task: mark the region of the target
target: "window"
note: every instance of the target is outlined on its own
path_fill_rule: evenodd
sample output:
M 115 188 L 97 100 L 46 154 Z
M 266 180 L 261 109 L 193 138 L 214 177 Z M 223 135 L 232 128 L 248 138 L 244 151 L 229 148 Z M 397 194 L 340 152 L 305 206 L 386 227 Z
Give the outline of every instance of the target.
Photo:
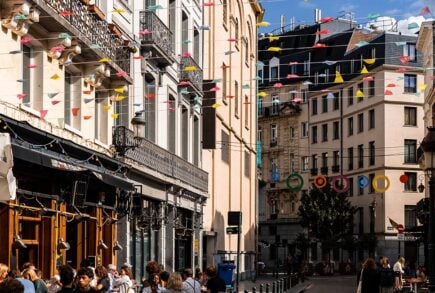
M 363 145 L 358 145 L 358 168 L 363 168 L 364 166 L 364 150 Z
M 258 72 L 258 77 L 260 77 L 260 82 L 263 83 L 264 81 L 264 76 L 263 69 L 259 69 Z
M 278 79 L 278 66 L 274 66 L 270 68 L 270 78 L 271 80 L 275 80 Z
M 416 148 L 417 150 L 417 142 L 416 140 L 412 140 L 406 139 L 404 145 L 405 143 L 405 151 L 404 149 L 405 154 L 404 163 L 409 163 L 413 164 L 417 163 Z
M 317 115 L 318 111 L 317 106 L 317 98 L 313 98 L 315 99 L 312 99 L 312 115 Z
M 348 136 L 352 136 L 354 131 L 353 130 L 354 126 L 353 128 L 353 117 L 349 117 L 348 120 Z
M 229 163 L 230 161 L 230 139 L 229 134 L 222 130 L 221 133 L 222 146 L 221 151 L 221 160 L 226 163 Z
M 273 115 L 277 115 L 279 111 L 279 107 L 280 101 L 278 96 L 277 95 L 273 95 L 275 96 L 272 96 L 272 109 L 271 114 Z
M 375 111 L 376 110 L 372 109 L 370 110 L 369 111 L 369 129 L 371 129 L 375 128 Z
M 156 138 L 157 120 L 157 115 L 156 111 L 158 98 L 144 98 L 145 122 L 146 122 L 145 127 L 145 137 L 155 143 Z M 149 75 L 145 75 L 144 82 L 147 86 L 144 87 L 144 93 L 145 97 L 152 95 L 158 96 L 156 92 L 158 88 L 156 85 L 156 80 L 153 76 Z M 182 121 L 182 125 L 183 131 L 187 131 L 187 127 L 186 123 L 188 118 L 187 111 L 183 113 Z
M 237 81 L 234 81 L 234 113 L 235 117 L 238 117 L 239 115 L 239 102 L 240 104 L 239 97 L 239 86 Z
M 290 127 L 289 130 L 289 134 L 291 139 L 292 137 L 292 140 L 295 136 L 295 128 L 294 127 Z
M 322 167 L 327 167 L 328 165 L 328 154 L 329 153 L 325 152 L 323 153 L 322 154 Z
M 304 104 L 308 102 L 308 91 L 306 90 L 302 90 L 302 103 L 304 103 Z
M 328 140 L 328 124 L 323 124 L 322 127 L 322 141 L 324 142 Z
M 302 122 L 301 125 L 302 131 L 301 135 L 303 136 L 301 137 L 308 137 L 308 122 Z
M 68 72 L 65 72 L 64 97 L 64 123 L 75 128 L 76 129 L 80 129 L 81 115 L 80 111 L 81 101 L 81 76 L 79 72 L 72 73 Z M 121 113 L 118 110 L 117 113 Z
M 369 194 L 374 193 L 375 191 L 372 183 L 375 177 L 375 174 L 371 173 L 369 175 L 369 182 L 368 186 L 369 188 L 368 190 Z
M 416 192 L 417 190 L 417 173 L 415 172 L 405 172 L 405 174 L 408 178 L 408 180 L 404 185 L 404 190 L 410 192 Z
M 276 143 L 277 141 L 278 132 L 277 125 L 275 124 L 271 124 L 271 128 L 270 141 L 272 143 Z
M 302 156 L 302 171 L 308 171 L 309 167 L 309 158 L 308 156 L 304 156 L 303 158 Z
M 176 37 L 176 11 L 178 11 L 178 9 L 176 9 L 176 0 L 169 0 L 168 10 L 168 14 L 169 30 L 172 32 L 171 37 L 170 44 L 173 51 L 175 49 Z
M 365 114 L 361 113 L 359 114 L 358 115 L 358 131 L 359 133 L 364 131 L 364 115 Z
M 372 59 L 376 58 L 376 48 L 372 48 L 371 51 L 371 58 L 374 58 Z
M 417 126 L 417 108 L 415 107 L 404 107 L 405 121 L 405 123 L 404 121 L 405 126 Z
M 310 67 L 309 64 L 310 64 L 306 59 L 303 63 L 303 74 L 304 76 L 308 76 L 309 75 L 309 71 Z
M 297 64 L 291 63 L 289 66 L 289 73 L 292 74 L 296 74 L 297 72 Z
M 313 155 L 312 156 L 312 162 L 311 160 L 312 164 L 312 168 L 314 168 L 312 169 L 317 168 L 317 155 L 315 154 Z
M 353 105 L 354 101 L 354 89 L 353 87 L 349 87 L 348 90 L 348 106 Z
M 361 188 L 358 184 L 358 195 L 362 196 L 363 194 L 364 196 L 364 188 Z
M 349 182 L 348 196 L 350 196 L 350 197 L 354 195 L 354 182 L 353 177 L 350 177 L 348 178 Z
M 354 166 L 353 164 L 354 160 L 354 151 L 353 147 L 349 147 L 351 148 L 348 148 L 348 170 L 353 170 Z
M 340 161 L 340 155 L 339 151 L 334 151 L 333 154 L 333 166 L 339 166 L 340 164 L 339 159 Z
M 375 96 L 375 80 L 370 80 L 369 83 L 368 87 L 369 93 L 369 97 L 371 97 Z
M 313 144 L 317 143 L 317 126 L 312 126 L 312 132 L 311 141 Z
M 324 113 L 328 112 L 328 101 L 327 96 L 323 96 L 322 99 L 322 112 Z
M 258 97 L 257 108 L 258 106 L 258 116 L 263 116 L 263 99 L 262 97 Z
M 227 25 L 228 13 L 228 5 L 227 0 L 223 0 L 222 4 L 223 10 L 223 24 L 226 25 Z
M 250 104 L 249 99 L 247 95 L 245 95 L 244 103 L 245 107 L 243 108 L 245 108 L 244 119 L 244 123 L 246 128 L 250 127 L 249 126 L 249 112 Z
M 247 39 L 244 39 L 243 41 L 245 53 L 245 61 L 246 65 L 249 65 L 249 45 Z
M 417 76 L 412 74 L 405 74 L 404 77 L 404 92 L 407 93 L 416 93 L 417 91 L 416 86 L 417 80 Z
M 195 27 L 193 30 L 193 53 L 194 59 L 197 64 L 201 64 L 200 61 L 200 36 L 199 32 Z
M 245 164 L 244 175 L 249 178 L 250 177 L 250 173 L 251 167 L 250 167 L 251 156 L 249 152 L 247 151 L 245 151 L 244 154 L 245 160 Z
M 95 139 L 96 139 L 105 144 L 108 144 L 108 111 L 104 110 L 105 107 L 109 105 L 108 92 L 107 90 L 102 90 L 97 92 L 95 98 L 94 121 L 95 119 L 94 130 Z
M 261 141 L 259 142 L 263 143 L 263 132 L 261 127 L 259 125 L 257 133 L 257 137 L 258 141 Z
M 335 95 L 334 93 L 333 104 L 333 110 L 338 110 L 339 108 L 339 97 L 337 92 Z
M 224 63 L 222 63 L 222 100 L 225 104 L 227 101 L 227 73 L 226 64 Z
M 404 48 L 403 55 L 409 57 L 409 61 L 412 62 L 416 62 L 417 60 L 416 55 L 417 57 L 416 44 L 414 43 L 408 43 L 402 48 Z
M 336 121 L 334 122 L 333 123 L 333 139 L 335 140 L 339 139 L 340 135 L 340 130 L 339 123 L 340 122 Z
M 374 141 L 370 141 L 369 144 L 369 165 L 374 165 L 375 163 L 375 143 Z
M 190 31 L 189 24 L 189 19 L 186 13 L 183 10 L 182 14 L 181 31 L 181 32 L 182 33 L 178 34 L 181 38 L 180 42 L 181 44 L 182 52 L 189 52 L 189 44 L 184 40 L 189 40 L 189 29 Z
M 405 225 L 406 229 L 411 229 L 416 227 L 417 225 L 416 206 L 405 205 L 405 210 L 404 208 L 405 214 Z
M 317 72 L 315 72 L 314 77 L 314 84 L 317 85 L 318 85 L 319 81 L 319 73 Z
M 37 47 L 33 48 L 23 44 L 22 48 L 23 52 L 22 61 L 22 80 L 24 81 L 22 84 L 22 94 L 26 95 L 22 100 L 23 104 L 36 110 L 43 110 L 43 89 L 44 67 L 43 49 Z M 31 65 L 36 65 L 36 68 L 31 68 L 30 64 Z
M 290 153 L 289 155 L 290 169 L 290 173 L 296 172 L 295 171 L 295 166 L 294 157 L 294 153 Z
M 363 93 L 364 93 L 364 83 L 362 82 L 358 84 L 358 90 Z M 357 101 L 359 102 L 363 101 L 363 97 L 361 96 L 359 97 L 358 97 Z

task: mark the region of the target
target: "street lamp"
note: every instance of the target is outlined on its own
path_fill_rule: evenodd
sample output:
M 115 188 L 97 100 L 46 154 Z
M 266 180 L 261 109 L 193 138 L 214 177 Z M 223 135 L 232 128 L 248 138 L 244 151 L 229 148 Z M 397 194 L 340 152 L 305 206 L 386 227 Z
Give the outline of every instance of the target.
M 427 243 L 428 249 L 428 254 L 429 255 L 425 256 L 428 264 L 428 277 L 429 283 L 428 287 L 430 292 L 435 292 L 435 223 L 435 208 L 434 204 L 435 198 L 435 127 L 428 127 L 428 131 L 426 135 L 421 143 L 421 148 L 423 152 L 423 159 L 421 162 L 422 167 L 426 174 L 429 178 L 429 204 L 428 227 Z
M 132 124 L 134 129 L 134 133 L 135 137 L 144 137 L 145 135 L 145 124 L 146 126 L 145 113 L 140 111 L 138 112 L 136 112 L 134 117 L 131 120 L 131 124 Z

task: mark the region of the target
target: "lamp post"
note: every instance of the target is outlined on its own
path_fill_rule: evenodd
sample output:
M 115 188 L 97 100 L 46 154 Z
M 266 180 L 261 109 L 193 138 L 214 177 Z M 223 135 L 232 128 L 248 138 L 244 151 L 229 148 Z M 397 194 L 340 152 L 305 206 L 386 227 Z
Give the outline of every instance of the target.
M 428 127 L 428 131 L 426 135 L 421 143 L 421 148 L 424 153 L 424 159 L 421 163 L 423 168 L 425 172 L 429 177 L 429 203 L 428 228 L 427 243 L 428 251 L 428 255 L 425 256 L 428 266 L 428 277 L 429 283 L 428 287 L 430 292 L 435 292 L 435 212 L 434 208 L 435 194 L 435 127 Z

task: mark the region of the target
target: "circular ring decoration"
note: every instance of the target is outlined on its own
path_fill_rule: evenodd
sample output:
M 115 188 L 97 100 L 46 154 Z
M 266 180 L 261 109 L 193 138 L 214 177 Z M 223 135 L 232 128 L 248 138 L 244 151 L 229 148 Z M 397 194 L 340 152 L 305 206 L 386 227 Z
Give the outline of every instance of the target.
M 299 192 L 302 188 L 304 184 L 304 181 L 301 175 L 297 173 L 293 173 L 289 175 L 286 180 L 286 184 L 290 192 L 295 192 L 293 193 Z M 294 187 L 291 186 L 290 181 L 293 179 L 297 179 L 299 180 L 299 184 Z
M 364 188 L 368 186 L 369 182 L 369 178 L 367 176 L 363 175 L 359 176 L 358 177 L 358 187 L 360 188 Z
M 373 189 L 377 192 L 380 193 L 386 192 L 390 186 L 390 181 L 388 177 L 384 175 L 378 175 L 376 176 L 375 176 L 372 182 Z M 378 188 L 378 183 L 377 185 L 379 179 L 383 179 L 385 180 L 386 186 L 383 188 Z
M 348 178 L 346 176 L 342 175 L 338 175 L 333 178 L 331 182 L 332 189 L 338 193 L 344 193 L 348 191 L 350 187 L 350 182 Z M 337 180 L 338 182 L 341 178 L 344 182 L 345 180 L 345 187 L 341 188 L 337 187 Z
M 314 184 L 316 188 L 322 188 L 326 186 L 327 184 L 327 178 L 325 176 L 321 175 L 320 176 L 316 176 L 314 180 Z

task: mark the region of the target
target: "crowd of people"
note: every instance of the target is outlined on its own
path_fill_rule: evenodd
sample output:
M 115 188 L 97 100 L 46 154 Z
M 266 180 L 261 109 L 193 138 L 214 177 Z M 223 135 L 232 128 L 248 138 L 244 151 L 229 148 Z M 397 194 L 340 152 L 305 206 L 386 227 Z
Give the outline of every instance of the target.
M 76 271 L 71 266 L 67 265 L 60 266 L 58 269 L 59 274 L 45 282 L 41 277 L 41 273 L 33 264 L 29 263 L 24 264 L 20 271 L 11 270 L 5 265 L 0 263 L 0 293 L 79 293 L 83 292 L 92 293 L 96 292 L 103 293 L 110 293 L 114 292 L 125 293 L 217 293 L 226 291 L 226 285 L 223 279 L 218 276 L 216 267 L 210 265 L 203 273 L 197 268 L 194 276 L 192 268 L 185 268 L 182 273 L 165 271 L 163 266 L 154 261 L 148 261 L 146 268 L 148 277 L 139 284 L 135 280 L 132 274 L 131 267 L 127 265 L 120 266 L 119 272 L 115 266 L 111 264 L 106 267 L 98 265 L 94 268 L 89 266 L 84 266 Z
M 402 292 L 405 277 L 417 277 L 422 280 L 426 280 L 426 272 L 423 266 L 412 272 L 410 272 L 409 267 L 405 269 L 405 259 L 399 256 L 397 260 L 391 268 L 389 257 L 381 256 L 377 264 L 373 258 L 369 258 L 364 262 L 361 270 L 357 276 L 358 293 L 387 293 Z

